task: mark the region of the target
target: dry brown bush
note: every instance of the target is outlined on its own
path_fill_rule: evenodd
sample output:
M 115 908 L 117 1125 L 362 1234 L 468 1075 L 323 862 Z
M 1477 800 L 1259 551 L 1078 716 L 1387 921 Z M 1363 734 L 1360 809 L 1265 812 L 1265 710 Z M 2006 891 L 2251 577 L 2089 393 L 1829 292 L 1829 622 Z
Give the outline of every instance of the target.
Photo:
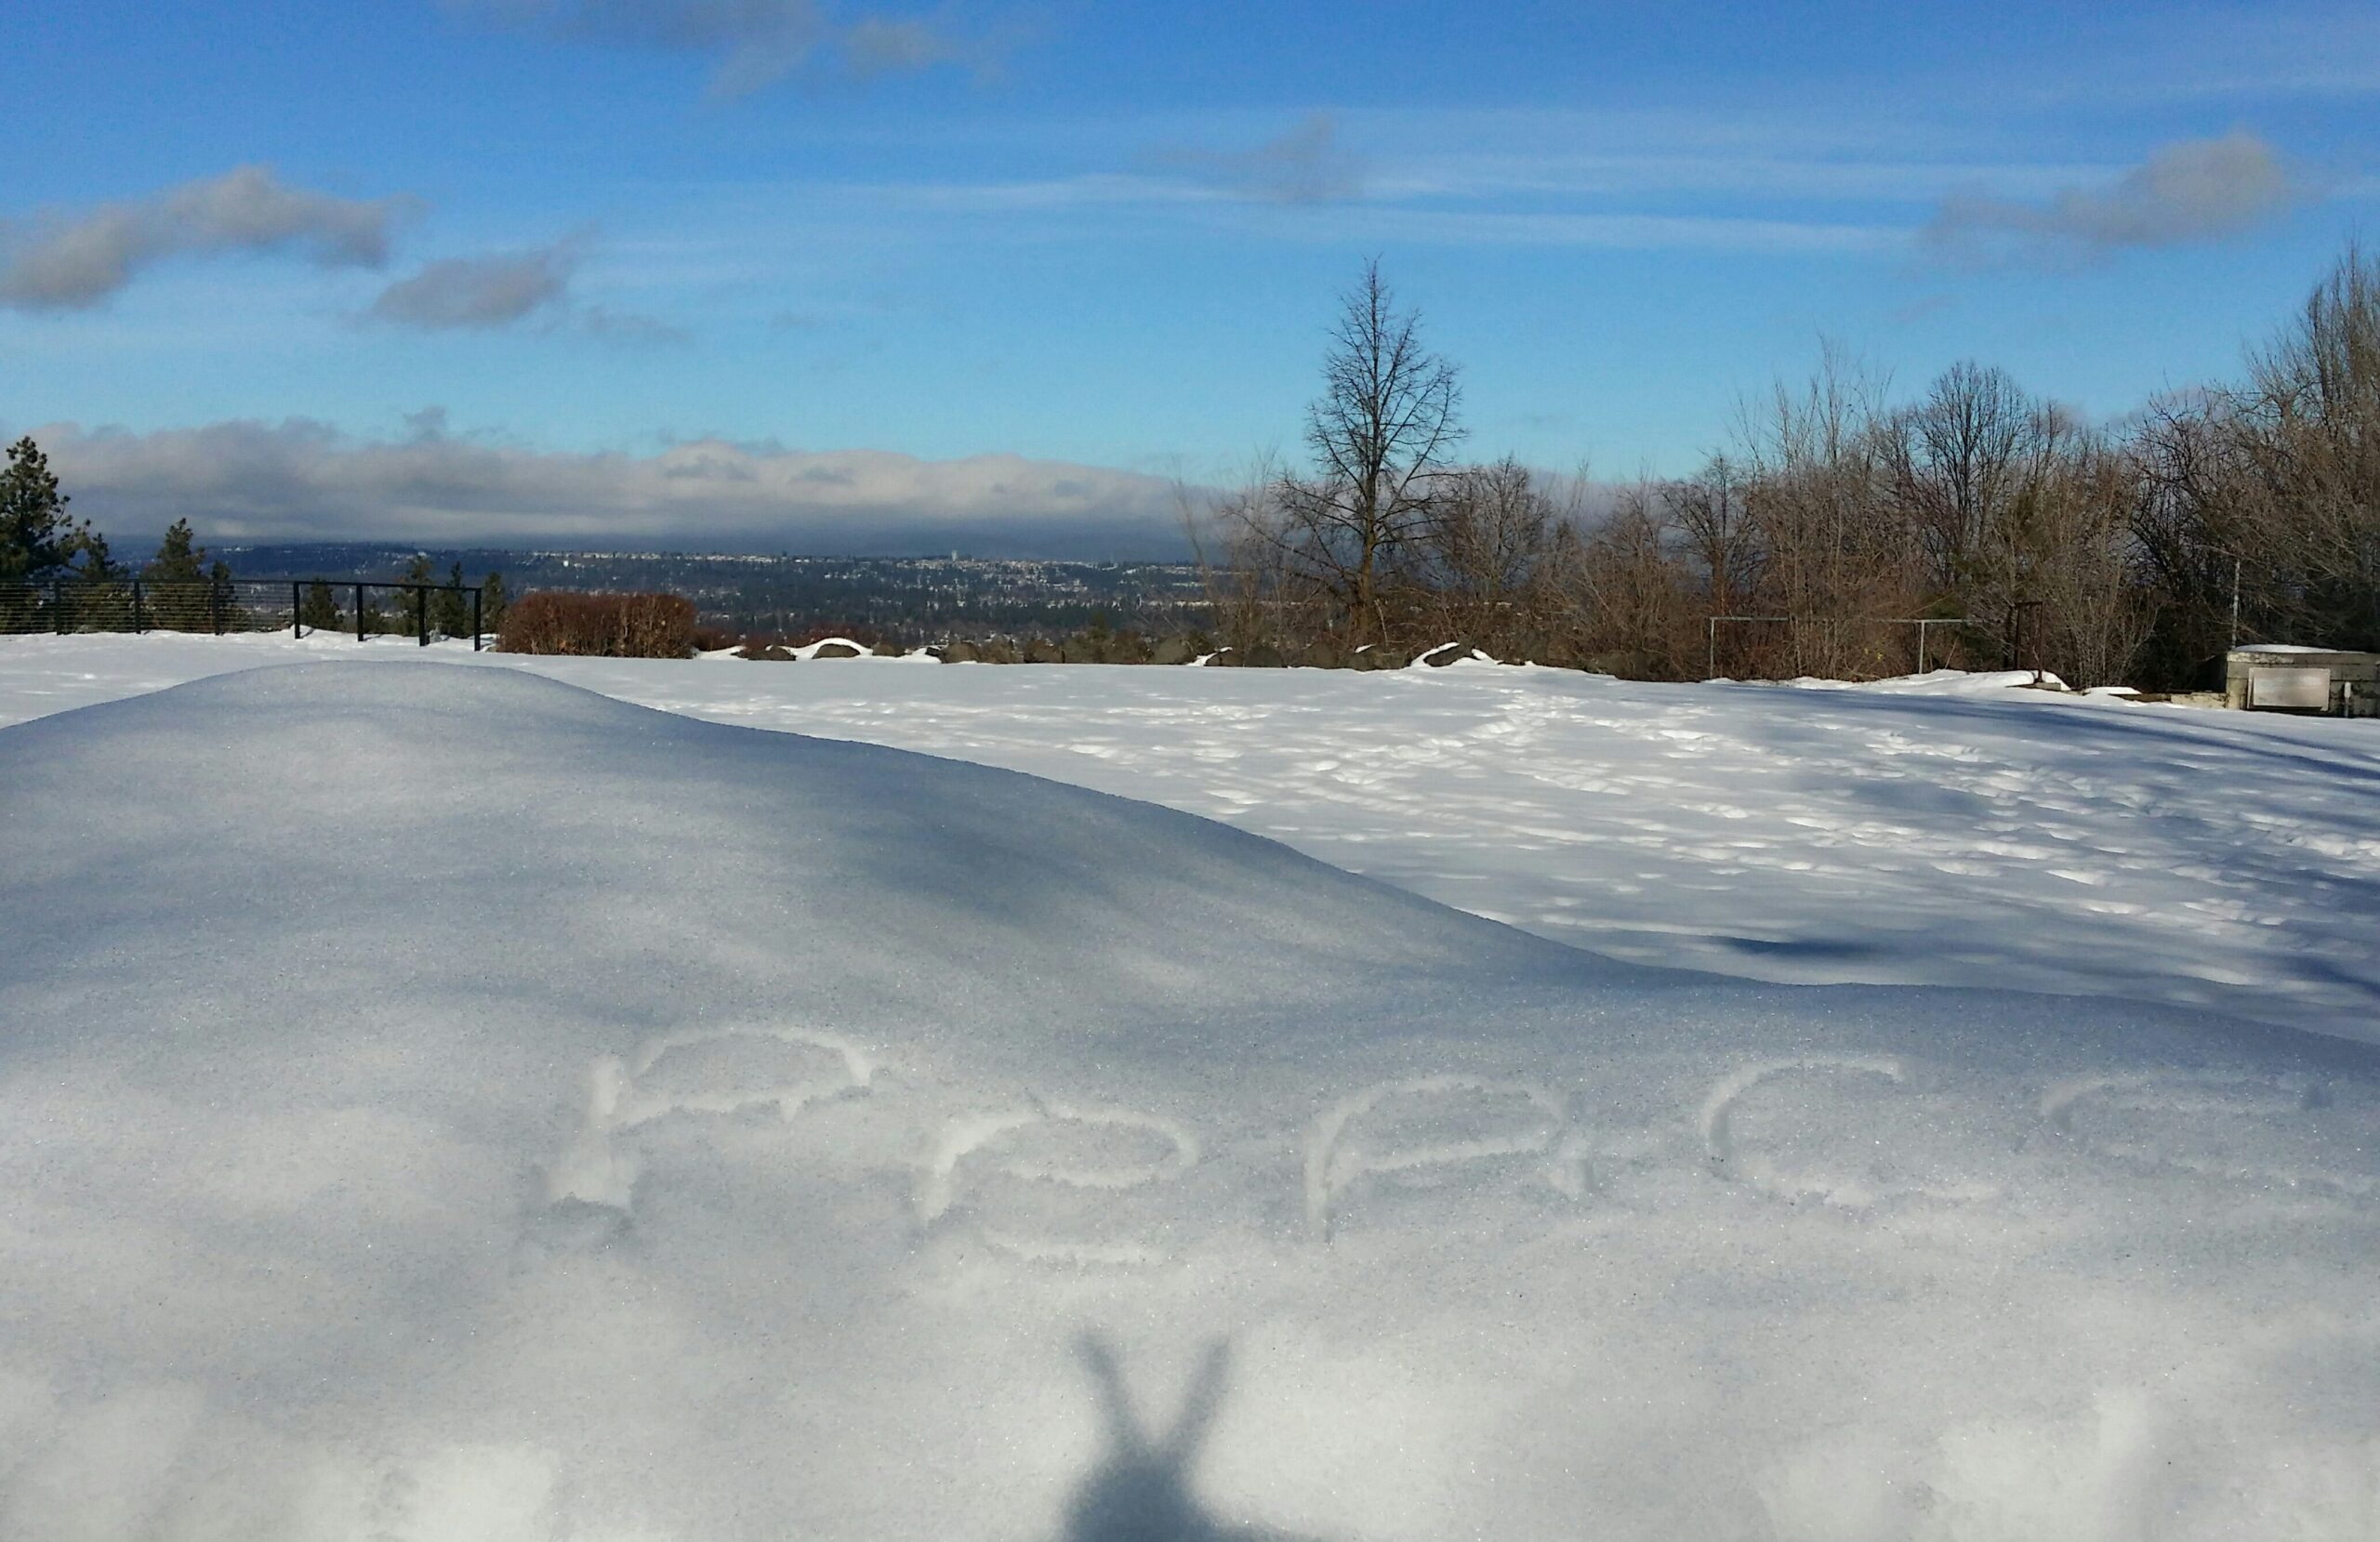
M 680 596 L 657 593 L 623 594 L 541 591 L 523 595 L 509 603 L 497 639 L 500 651 L 536 654 L 684 658 L 693 652 L 696 620 L 695 605 Z

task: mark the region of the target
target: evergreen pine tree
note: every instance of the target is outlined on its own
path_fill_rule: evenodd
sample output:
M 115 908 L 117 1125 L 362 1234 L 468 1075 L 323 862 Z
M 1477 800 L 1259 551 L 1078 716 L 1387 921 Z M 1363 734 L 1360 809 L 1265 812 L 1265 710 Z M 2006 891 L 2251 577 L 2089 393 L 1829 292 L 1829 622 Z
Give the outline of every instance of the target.
M 469 600 L 463 588 L 463 565 L 457 560 L 453 564 L 448 586 L 436 591 L 430 596 L 430 618 L 433 630 L 448 638 L 468 636 L 471 620 Z
M 83 630 L 131 630 L 133 626 L 130 604 L 129 570 L 114 560 L 105 536 L 95 530 L 77 530 L 67 542 L 77 557 L 71 570 L 73 584 L 69 608 L 73 626 Z
M 507 594 L 500 573 L 492 570 L 483 578 L 482 625 L 491 634 L 500 628 L 507 601 Z
M 342 628 L 342 618 L 336 599 L 328 583 L 320 577 L 311 581 L 305 592 L 298 619 L 302 626 L 311 629 L 336 630 Z
M 221 625 L 226 631 L 252 630 L 256 623 L 250 612 L 240 602 L 236 591 L 232 588 L 233 573 L 227 561 L 218 557 L 209 566 L 206 576 L 210 590 L 210 600 L 217 607 Z
M 193 534 L 187 519 L 176 521 L 166 532 L 156 555 L 143 569 L 142 577 L 148 585 L 199 584 L 206 581 L 206 550 L 195 546 Z
M 109 544 L 103 534 L 96 531 L 85 530 L 76 533 L 68 542 L 80 557 L 73 570 L 78 581 L 86 587 L 119 586 L 129 577 L 128 569 L 113 560 Z
M 82 530 L 63 513 L 69 500 L 34 440 L 25 436 L 7 448 L 6 469 L 0 471 L 0 583 L 43 583 L 64 574 L 77 552 Z
M 423 600 L 413 589 L 400 589 L 393 596 L 393 610 L 388 628 L 404 636 L 413 634 L 416 625 L 416 607 Z M 429 585 L 435 582 L 431 560 L 426 553 L 417 553 L 408 560 L 399 581 L 407 585 Z

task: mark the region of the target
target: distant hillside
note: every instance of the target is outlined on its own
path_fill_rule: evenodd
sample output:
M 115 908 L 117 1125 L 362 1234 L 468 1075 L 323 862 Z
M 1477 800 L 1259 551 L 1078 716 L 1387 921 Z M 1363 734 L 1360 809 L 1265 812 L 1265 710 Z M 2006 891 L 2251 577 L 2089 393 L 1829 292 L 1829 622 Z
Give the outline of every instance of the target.
M 707 623 L 734 628 L 796 631 L 830 623 L 892 636 L 1075 630 L 1103 613 L 1117 627 L 1175 626 L 1204 612 L 1206 596 L 1195 564 L 1049 561 L 946 558 L 851 558 L 691 553 L 536 551 L 486 548 L 424 548 L 375 544 L 298 544 L 223 547 L 220 552 L 242 578 L 390 581 L 421 555 L 443 575 L 459 561 L 469 580 L 497 571 L 514 595 L 532 589 L 667 590 L 694 599 Z

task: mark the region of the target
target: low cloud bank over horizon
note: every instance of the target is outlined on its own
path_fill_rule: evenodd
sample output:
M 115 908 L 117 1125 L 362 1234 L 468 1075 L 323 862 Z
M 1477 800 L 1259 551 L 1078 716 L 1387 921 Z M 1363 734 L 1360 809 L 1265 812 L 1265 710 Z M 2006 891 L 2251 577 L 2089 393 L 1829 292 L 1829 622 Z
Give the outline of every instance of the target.
M 806 451 L 701 439 L 649 454 L 540 451 L 446 433 L 433 410 L 407 440 L 364 440 L 312 419 L 242 420 L 142 432 L 60 423 L 30 429 L 59 472 L 77 514 L 125 544 L 187 517 L 207 542 L 397 541 L 445 547 L 640 547 L 646 549 L 779 551 L 860 556 L 925 555 L 957 550 L 982 557 L 1167 560 L 1188 556 L 1172 481 L 1141 473 L 998 454 L 936 461 L 879 450 Z

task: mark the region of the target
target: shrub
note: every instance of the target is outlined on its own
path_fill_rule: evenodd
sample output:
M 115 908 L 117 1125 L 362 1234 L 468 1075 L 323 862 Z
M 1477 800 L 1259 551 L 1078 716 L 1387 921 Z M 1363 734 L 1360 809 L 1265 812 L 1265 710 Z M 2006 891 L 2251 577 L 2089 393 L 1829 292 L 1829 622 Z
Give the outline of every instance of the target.
M 695 605 L 681 597 L 665 594 L 596 594 L 542 591 L 522 595 L 507 605 L 497 644 L 501 651 L 536 654 L 684 658 L 693 652 L 696 618 Z

